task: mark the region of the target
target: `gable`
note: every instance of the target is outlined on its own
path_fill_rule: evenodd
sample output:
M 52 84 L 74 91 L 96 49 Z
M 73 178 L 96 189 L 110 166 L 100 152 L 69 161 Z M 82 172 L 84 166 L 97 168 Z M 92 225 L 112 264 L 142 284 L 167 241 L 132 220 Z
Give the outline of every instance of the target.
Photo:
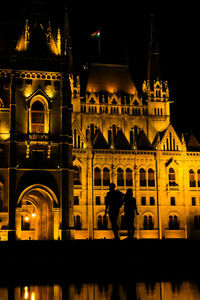
M 187 146 L 188 151 L 200 151 L 200 145 L 197 139 L 192 132 L 191 134 L 188 141 Z
M 161 139 L 160 146 L 161 150 L 168 151 L 178 151 L 182 150 L 182 143 L 174 129 L 172 125 L 170 124 L 166 130 L 165 130 L 164 134 Z
M 33 92 L 30 96 L 26 98 L 26 104 L 29 108 L 30 107 L 32 100 L 37 97 L 41 97 L 46 100 L 47 104 L 48 102 L 48 107 L 51 108 L 51 104 L 53 100 L 50 98 L 49 97 L 41 88 L 38 88 L 37 90 Z

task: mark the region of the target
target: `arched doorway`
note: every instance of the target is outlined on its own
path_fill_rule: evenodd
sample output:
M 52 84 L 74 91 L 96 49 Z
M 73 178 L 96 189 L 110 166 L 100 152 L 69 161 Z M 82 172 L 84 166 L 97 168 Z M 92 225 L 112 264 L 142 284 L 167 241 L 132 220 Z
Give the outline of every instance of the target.
M 57 202 L 57 199 L 55 195 L 52 190 L 45 186 L 41 185 L 34 185 L 25 189 L 21 194 L 18 200 L 16 214 L 16 233 L 18 238 L 22 240 L 32 239 L 35 240 L 54 240 L 54 223 L 59 224 L 59 222 L 54 222 L 54 202 Z M 59 228 L 57 228 L 58 233 Z M 59 227 L 59 225 L 56 226 Z

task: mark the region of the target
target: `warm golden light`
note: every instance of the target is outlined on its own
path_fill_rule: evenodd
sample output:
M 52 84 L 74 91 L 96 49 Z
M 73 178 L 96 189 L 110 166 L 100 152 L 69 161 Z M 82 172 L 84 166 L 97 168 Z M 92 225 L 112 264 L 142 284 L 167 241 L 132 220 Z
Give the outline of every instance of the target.
M 55 93 L 52 87 L 50 86 L 48 86 L 45 91 L 49 98 L 53 98 Z
M 28 287 L 26 285 L 24 288 L 24 299 L 28 299 L 29 297 L 28 291 Z
M 35 218 L 36 216 L 36 214 L 34 213 L 32 213 L 32 217 Z
M 27 222 L 29 221 L 29 217 L 27 215 L 25 218 L 26 223 Z
M 31 85 L 29 85 L 25 87 L 24 91 L 24 95 L 27 99 L 33 92 L 33 89 Z
M 32 292 L 31 295 L 31 300 L 35 300 L 35 292 Z

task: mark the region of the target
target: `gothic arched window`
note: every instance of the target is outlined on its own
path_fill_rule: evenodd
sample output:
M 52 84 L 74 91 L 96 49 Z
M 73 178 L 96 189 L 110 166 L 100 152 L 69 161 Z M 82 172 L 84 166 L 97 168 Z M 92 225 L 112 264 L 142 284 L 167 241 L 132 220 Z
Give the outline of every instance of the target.
M 169 224 L 169 229 L 172 230 L 178 230 L 179 228 L 179 219 L 177 215 L 170 215 L 169 218 L 169 222 L 168 226 Z
M 101 186 L 101 171 L 97 166 L 94 170 L 94 185 L 97 186 Z
M 194 172 L 191 168 L 189 171 L 189 181 L 190 187 L 196 187 L 195 173 Z
M 120 168 L 118 168 L 117 171 L 117 185 L 120 186 L 124 186 L 124 173 L 122 169 Z
M 150 215 L 145 215 L 144 217 L 143 226 L 144 230 L 153 230 L 154 228 L 153 217 Z
M 103 186 L 109 186 L 110 184 L 110 172 L 108 168 L 104 168 L 103 171 Z
M 126 186 L 132 186 L 133 185 L 132 170 L 129 168 L 127 168 L 126 171 Z
M 148 186 L 155 186 L 154 172 L 153 169 L 149 168 L 151 169 L 148 169 Z
M 146 186 L 146 172 L 142 167 L 139 172 L 140 178 L 140 186 Z
M 104 215 L 103 218 L 100 214 L 97 219 L 97 226 L 98 230 L 107 230 L 108 228 L 108 221 L 107 216 Z
M 44 104 L 40 101 L 38 100 L 34 102 L 31 107 L 31 132 L 34 133 L 45 133 L 45 109 Z

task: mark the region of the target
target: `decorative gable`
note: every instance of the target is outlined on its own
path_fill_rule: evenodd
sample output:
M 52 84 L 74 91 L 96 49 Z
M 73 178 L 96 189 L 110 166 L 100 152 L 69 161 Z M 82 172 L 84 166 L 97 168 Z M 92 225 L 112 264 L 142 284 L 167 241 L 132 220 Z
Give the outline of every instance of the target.
M 41 88 L 39 88 L 28 97 L 26 99 L 26 104 L 29 109 L 31 105 L 30 105 L 33 98 L 37 98 L 35 97 L 41 98 L 46 100 L 48 104 L 48 107 L 51 108 L 51 104 L 53 100 L 50 98 L 49 97 Z
M 179 138 L 172 125 L 170 124 L 167 129 L 166 129 L 164 134 L 160 142 L 160 149 L 166 151 L 180 151 L 184 150 L 184 146 L 180 139 Z

